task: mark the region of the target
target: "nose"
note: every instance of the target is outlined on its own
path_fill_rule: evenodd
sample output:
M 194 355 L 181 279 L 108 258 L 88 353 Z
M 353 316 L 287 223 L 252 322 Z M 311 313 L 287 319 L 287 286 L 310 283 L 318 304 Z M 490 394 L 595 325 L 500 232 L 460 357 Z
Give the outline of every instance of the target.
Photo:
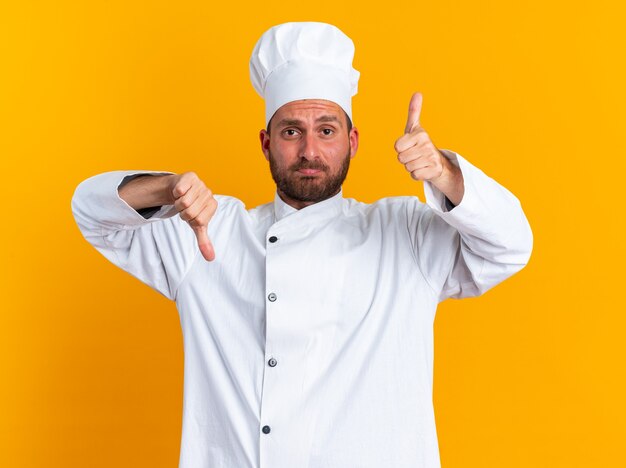
M 300 150 L 300 156 L 308 160 L 311 160 L 319 157 L 319 149 L 317 143 L 315 134 L 311 132 L 307 132 L 302 140 L 302 144 Z

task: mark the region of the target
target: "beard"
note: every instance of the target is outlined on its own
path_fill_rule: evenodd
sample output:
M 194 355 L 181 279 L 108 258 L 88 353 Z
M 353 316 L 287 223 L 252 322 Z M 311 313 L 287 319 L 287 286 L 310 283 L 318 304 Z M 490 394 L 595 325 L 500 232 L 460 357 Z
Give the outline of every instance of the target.
M 304 158 L 300 158 L 298 162 L 289 167 L 282 166 L 276 161 L 271 152 L 269 153 L 270 171 L 278 189 L 288 197 L 293 200 L 304 202 L 312 202 L 316 203 L 322 201 L 331 197 L 338 193 L 347 175 L 350 162 L 350 151 L 349 149 L 336 172 L 331 173 L 329 167 L 319 160 L 308 160 Z M 315 175 L 309 176 L 296 172 L 300 169 L 317 169 L 323 172 Z

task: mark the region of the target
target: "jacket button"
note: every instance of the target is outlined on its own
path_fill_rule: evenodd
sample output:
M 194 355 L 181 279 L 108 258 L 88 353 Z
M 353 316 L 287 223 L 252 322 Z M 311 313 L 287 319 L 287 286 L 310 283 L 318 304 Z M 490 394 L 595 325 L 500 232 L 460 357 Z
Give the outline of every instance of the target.
M 266 434 L 270 433 L 270 429 L 271 430 L 269 426 L 267 425 L 266 425 L 262 428 L 262 432 Z
M 270 293 L 268 296 L 268 300 L 271 302 L 272 302 L 276 301 L 277 297 L 278 296 L 274 293 Z
M 275 236 L 271 236 L 269 239 L 269 242 L 274 243 L 279 239 Z
M 277 360 L 273 358 L 270 358 L 268 362 L 269 366 L 271 367 L 275 367 L 277 364 Z

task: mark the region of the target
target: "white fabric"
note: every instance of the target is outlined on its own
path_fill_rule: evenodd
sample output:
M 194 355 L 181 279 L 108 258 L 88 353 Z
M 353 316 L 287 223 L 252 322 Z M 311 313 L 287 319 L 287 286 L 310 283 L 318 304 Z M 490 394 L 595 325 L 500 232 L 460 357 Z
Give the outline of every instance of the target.
M 389 197 L 367 204 L 343 197 L 343 193 L 297 211 L 275 195 L 274 201 L 249 210 L 235 197 L 215 194 L 219 206 L 208 227 L 217 258 L 209 263 L 199 253 L 193 231 L 168 205 L 146 220 L 119 197 L 116 189 L 127 176 L 152 171 L 117 171 L 94 176 L 79 184 L 72 200 L 73 214 L 84 237 L 108 259 L 177 303 L 184 340 L 184 401 L 180 468 L 436 468 L 440 466 L 432 397 L 433 357 L 433 323 L 437 304 L 448 297 L 459 298 L 481 294 L 521 269 L 528 261 L 532 247 L 533 235 L 517 198 L 462 157 L 445 149 L 443 153 L 462 169 L 466 191 L 461 204 L 446 212 L 443 194 L 425 182 L 426 205 L 413 196 Z M 272 430 L 266 435 L 261 429 L 267 424 Z M 267 365 L 272 357 L 278 364 Z
M 314 22 L 291 22 L 274 26 L 264 33 L 255 45 L 249 63 L 251 81 L 258 94 L 265 99 L 265 117 L 266 125 L 277 109 L 289 102 L 302 99 L 323 99 L 338 103 L 352 120 L 351 98 L 357 93 L 359 74 L 352 66 L 354 47 L 352 40 L 336 27 L 329 24 Z

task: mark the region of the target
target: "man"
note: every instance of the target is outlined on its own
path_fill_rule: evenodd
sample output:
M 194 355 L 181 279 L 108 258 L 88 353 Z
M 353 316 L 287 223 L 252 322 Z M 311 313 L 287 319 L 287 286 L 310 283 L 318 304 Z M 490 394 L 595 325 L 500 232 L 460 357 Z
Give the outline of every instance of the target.
M 184 339 L 185 365 L 181 468 L 250 467 L 277 468 L 434 468 L 440 466 L 432 399 L 433 323 L 437 304 L 445 299 L 480 295 L 524 267 L 532 250 L 532 233 L 518 200 L 507 190 L 453 151 L 438 150 L 420 125 L 421 94 L 411 98 L 405 133 L 394 143 L 400 161 L 415 180 L 424 181 L 426 204 L 411 196 L 384 198 L 370 205 L 343 197 L 341 186 L 358 146 L 359 132 L 352 124 L 351 98 L 356 92 L 359 73 L 352 68 L 353 42 L 334 26 L 318 23 L 286 23 L 267 30 L 256 45 L 250 63 L 252 82 L 266 103 L 266 129 L 260 132 L 260 143 L 277 187 L 273 202 L 249 210 L 235 197 L 213 194 L 193 172 L 115 171 L 94 176 L 79 184 L 72 201 L 73 214 L 84 237 L 108 259 L 177 303 Z

